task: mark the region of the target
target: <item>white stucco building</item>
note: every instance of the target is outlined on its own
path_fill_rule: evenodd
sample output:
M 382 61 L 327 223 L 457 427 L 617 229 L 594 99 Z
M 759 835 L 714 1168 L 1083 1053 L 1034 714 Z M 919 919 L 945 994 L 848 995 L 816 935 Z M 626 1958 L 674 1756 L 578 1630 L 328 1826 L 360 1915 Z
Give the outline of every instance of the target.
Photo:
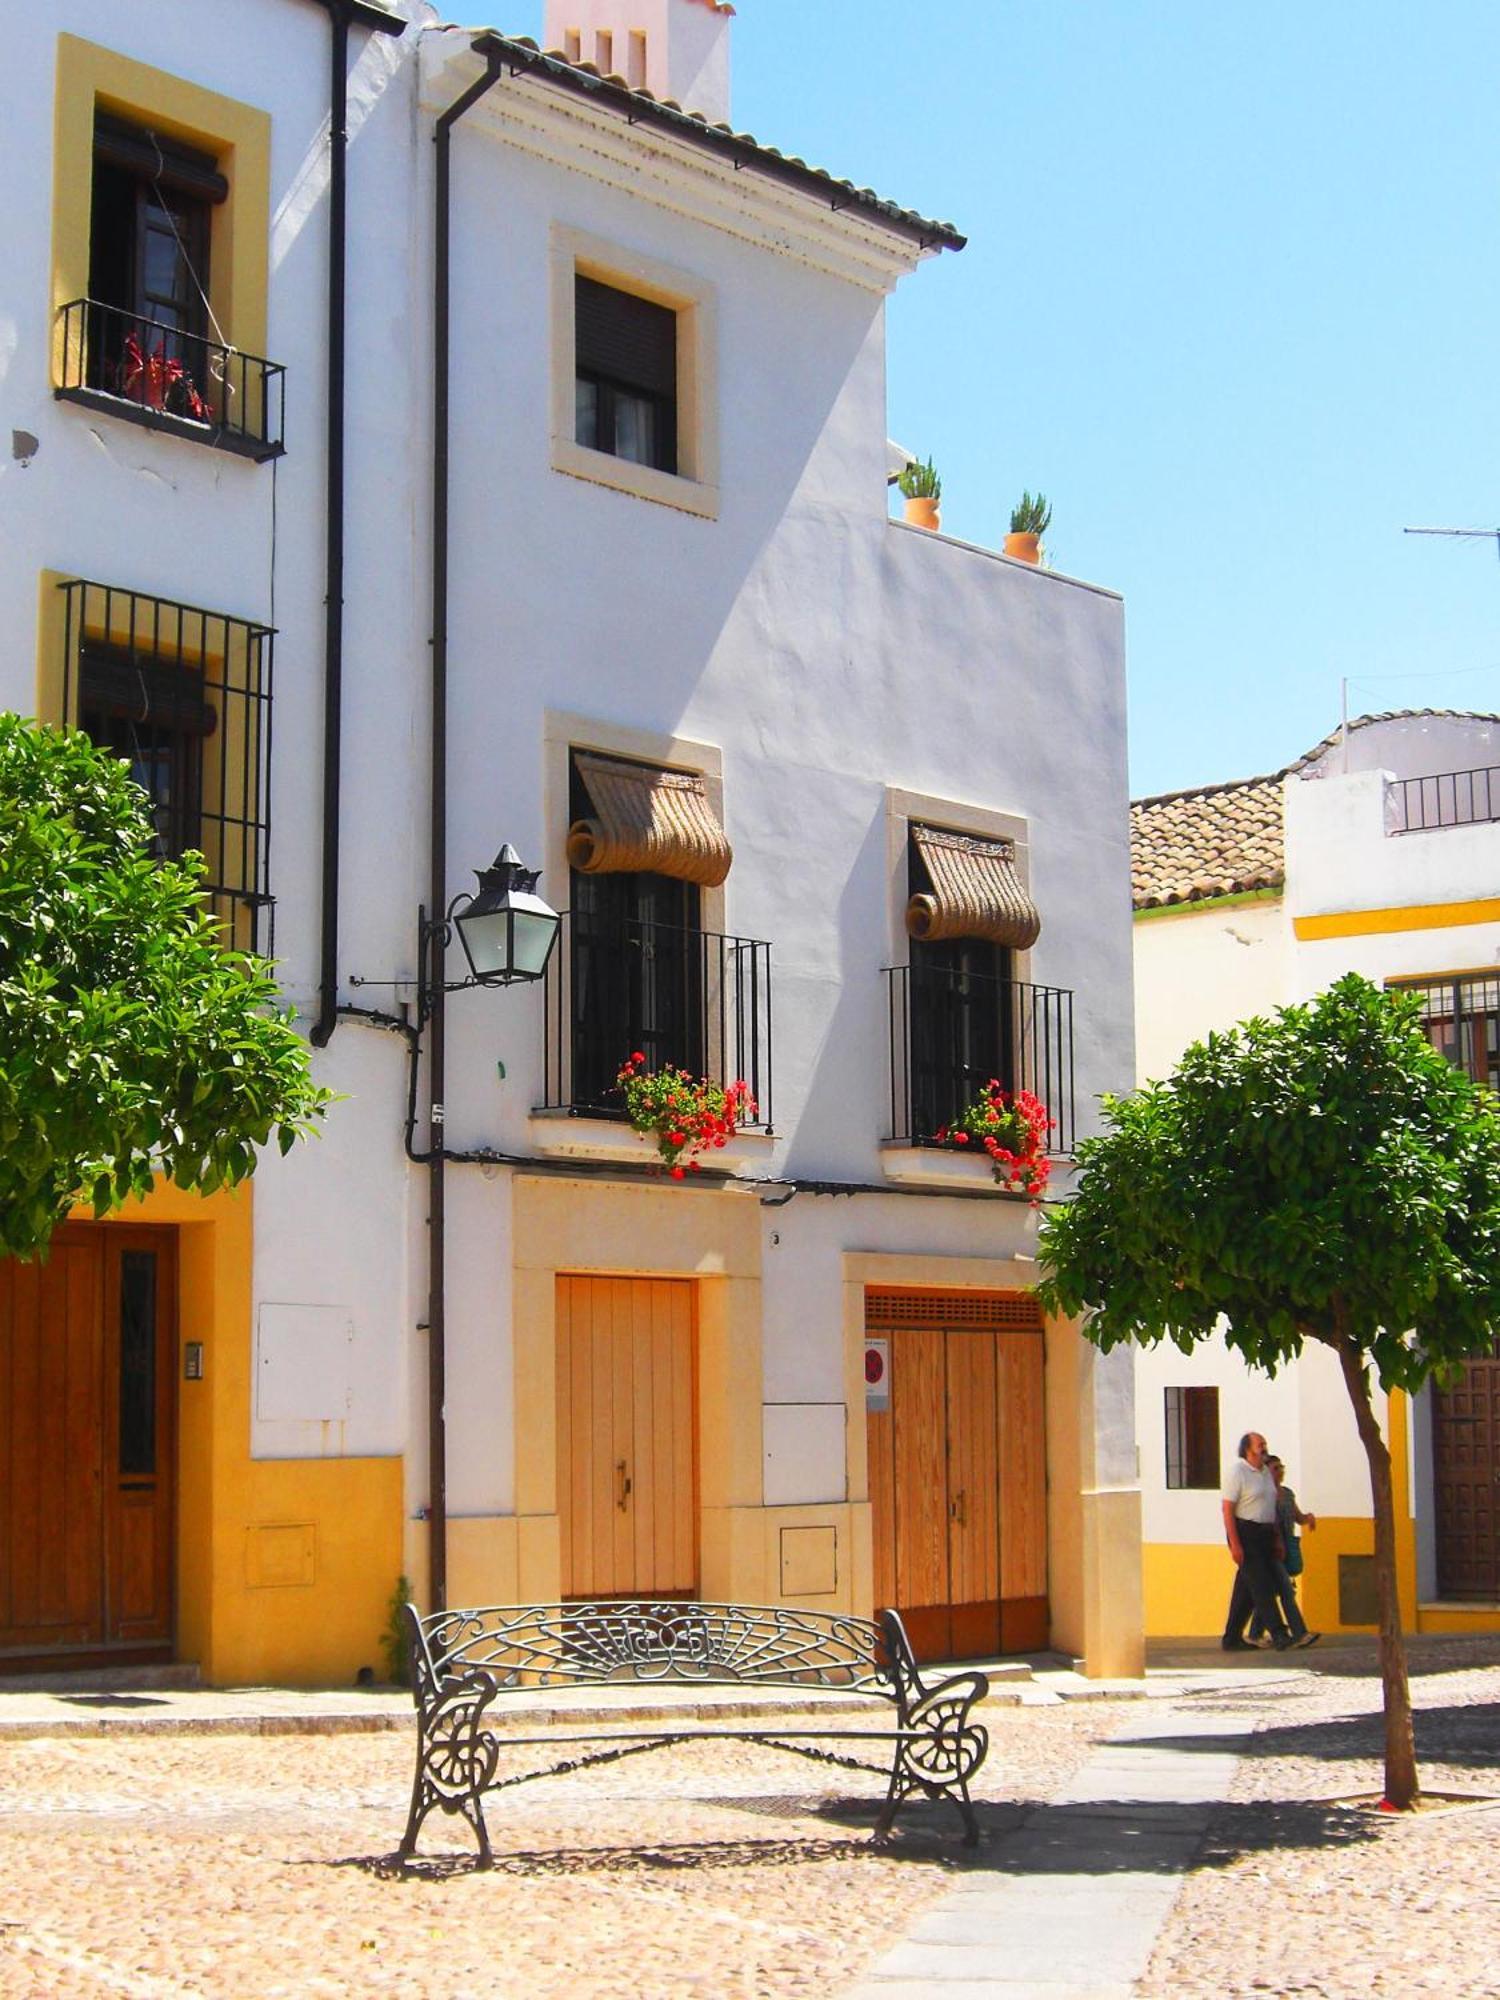
M 1317 993 L 1347 971 L 1420 992 L 1433 1042 L 1477 1079 L 1494 1084 L 1500 1059 L 1500 718 L 1418 710 L 1359 718 L 1281 773 L 1134 803 L 1133 836 L 1138 1081 L 1160 1077 L 1204 1034 Z M 1246 1430 L 1262 1430 L 1287 1464 L 1289 1481 L 1320 1526 L 1305 1542 L 1304 1602 L 1310 1624 L 1325 1629 L 1375 1623 L 1368 1468 L 1334 1356 L 1317 1351 L 1271 1383 L 1215 1343 L 1190 1359 L 1171 1349 L 1142 1352 L 1136 1370 L 1148 1631 L 1165 1634 L 1220 1630 L 1230 1587 L 1216 1492 L 1221 1468 Z M 1403 1615 L 1410 1629 L 1491 1629 L 1500 1615 L 1500 1360 L 1472 1364 L 1455 1390 L 1392 1397 L 1382 1411 L 1396 1464 Z
M 0 1655 L 176 1653 L 215 1678 L 341 1678 L 372 1662 L 397 1575 L 456 1604 L 640 1592 L 907 1612 L 927 1652 L 1066 1647 L 1105 1673 L 1139 1662 L 1138 1519 L 1129 1356 L 1102 1357 L 1033 1306 L 1035 1212 L 933 1136 L 992 1075 L 1047 1097 L 1061 1154 L 1132 1068 L 1121 605 L 1113 593 L 889 518 L 883 334 L 889 292 L 958 234 L 736 133 L 729 121 L 729 9 L 704 0 L 549 5 L 541 44 L 349 0 L 175 0 L 128 20 L 101 0 L 65 0 L 13 39 L 15 119 L 4 136 L 19 242 L 0 301 L 0 423 L 32 442 L 0 470 L 0 594 L 12 636 L 0 701 L 111 741 L 155 790 L 166 844 L 199 846 L 236 935 L 271 948 L 339 1102 L 320 1141 L 263 1166 L 249 1192 L 200 1202 L 164 1190 L 141 1213 L 68 1231 L 51 1268 L 94 1286 L 100 1442 L 40 1468 L 13 1442 L 10 1492 L 39 1479 L 54 1510 L 98 1463 L 107 1499 L 69 1601 L 43 1587 L 56 1551 L 21 1509 L 1 1523 L 18 1583 L 0 1609 Z M 545 987 L 454 993 L 432 1020 L 420 1005 L 418 909 L 442 910 L 511 841 L 565 920 Z M 634 1051 L 756 1092 L 757 1122 L 679 1183 L 620 1120 L 614 1072 Z M 150 1382 L 128 1453 L 105 1419 L 127 1348 Z M 4 1332 L 20 1355 L 63 1306 L 32 1277 Z M 139 1603 L 127 1616 L 109 1553 L 126 1535 Z

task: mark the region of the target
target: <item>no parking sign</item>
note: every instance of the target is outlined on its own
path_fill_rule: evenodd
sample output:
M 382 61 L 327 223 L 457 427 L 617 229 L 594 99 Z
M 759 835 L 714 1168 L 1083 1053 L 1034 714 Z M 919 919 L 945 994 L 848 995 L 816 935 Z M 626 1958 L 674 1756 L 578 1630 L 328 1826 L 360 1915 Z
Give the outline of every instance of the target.
M 867 1337 L 865 1344 L 866 1411 L 877 1412 L 888 1411 L 890 1407 L 890 1343 L 888 1338 Z

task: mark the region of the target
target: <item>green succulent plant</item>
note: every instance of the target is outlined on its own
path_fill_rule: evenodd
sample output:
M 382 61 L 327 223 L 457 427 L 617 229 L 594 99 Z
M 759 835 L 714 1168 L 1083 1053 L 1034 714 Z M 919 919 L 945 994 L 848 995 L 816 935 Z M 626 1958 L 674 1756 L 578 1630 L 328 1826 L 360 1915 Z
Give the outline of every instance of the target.
M 906 465 L 899 474 L 897 482 L 900 491 L 905 498 L 923 498 L 937 501 L 941 497 L 942 483 L 931 458 L 926 461 L 914 460 Z
M 1023 491 L 1021 498 L 1012 511 L 1010 521 L 1010 533 L 1030 533 L 1040 535 L 1046 532 L 1052 519 L 1052 509 L 1044 494 L 1039 492 L 1034 496 L 1028 491 Z

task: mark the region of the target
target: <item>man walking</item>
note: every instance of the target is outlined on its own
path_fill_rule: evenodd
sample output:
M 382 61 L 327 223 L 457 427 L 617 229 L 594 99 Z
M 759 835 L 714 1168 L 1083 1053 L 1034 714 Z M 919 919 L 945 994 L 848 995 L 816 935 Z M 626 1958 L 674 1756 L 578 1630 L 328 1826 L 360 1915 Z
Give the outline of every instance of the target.
M 1225 1651 L 1252 1650 L 1243 1633 L 1252 1609 L 1258 1614 L 1277 1651 L 1285 1651 L 1295 1643 L 1282 1617 L 1275 1574 L 1277 1531 L 1277 1492 L 1274 1479 L 1266 1464 L 1268 1449 L 1264 1436 L 1251 1432 L 1240 1439 L 1238 1458 L 1228 1472 L 1222 1492 L 1222 1508 L 1226 1538 L 1237 1569 L 1222 1644 Z

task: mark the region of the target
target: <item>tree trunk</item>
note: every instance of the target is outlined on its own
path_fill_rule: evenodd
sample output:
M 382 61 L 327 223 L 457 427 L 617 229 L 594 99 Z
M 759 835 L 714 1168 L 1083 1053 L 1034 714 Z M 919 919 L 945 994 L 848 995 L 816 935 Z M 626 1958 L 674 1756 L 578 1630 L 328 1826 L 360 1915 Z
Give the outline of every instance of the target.
M 1378 1595 L 1380 1664 L 1383 1687 L 1385 1746 L 1385 1801 L 1403 1811 L 1416 1803 L 1418 1788 L 1411 1703 L 1397 1588 L 1396 1537 L 1390 1454 L 1373 1410 L 1364 1358 L 1342 1328 L 1335 1344 L 1369 1466 L 1374 1515 L 1375 1569 Z

